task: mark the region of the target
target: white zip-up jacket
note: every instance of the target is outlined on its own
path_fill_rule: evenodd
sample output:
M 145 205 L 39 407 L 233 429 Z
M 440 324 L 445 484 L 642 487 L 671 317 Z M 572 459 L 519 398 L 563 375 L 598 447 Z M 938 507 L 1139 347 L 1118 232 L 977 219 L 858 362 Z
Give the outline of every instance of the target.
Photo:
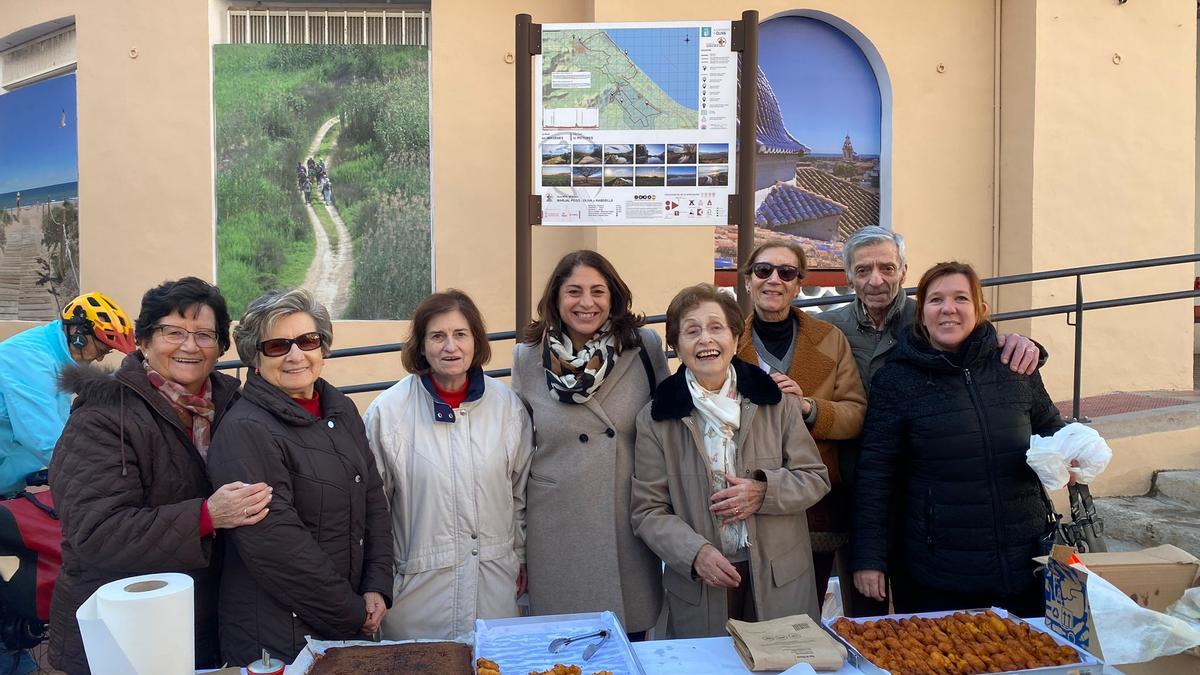
M 521 400 L 503 383 L 474 370 L 471 374 L 467 400 L 454 410 L 432 393 L 431 383 L 413 374 L 391 387 L 373 402 L 365 416 L 368 439 L 380 471 L 392 518 L 396 569 L 393 607 L 386 615 L 381 632 L 386 639 L 432 638 L 473 642 L 475 619 L 517 616 L 516 593 L 519 568 L 524 562 L 525 522 L 525 488 L 532 452 L 532 427 Z

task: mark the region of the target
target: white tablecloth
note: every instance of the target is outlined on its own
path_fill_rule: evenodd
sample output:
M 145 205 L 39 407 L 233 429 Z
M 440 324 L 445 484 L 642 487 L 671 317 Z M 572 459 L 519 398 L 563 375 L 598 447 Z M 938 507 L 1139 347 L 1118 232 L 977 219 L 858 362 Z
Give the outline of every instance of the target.
M 749 672 L 736 652 L 731 637 L 724 637 L 649 641 L 633 643 L 632 647 L 647 675 L 676 675 L 680 673 L 688 673 L 720 675 L 744 675 Z M 847 664 L 835 675 L 861 675 L 861 671 Z M 770 675 L 779 671 L 758 671 L 763 675 Z

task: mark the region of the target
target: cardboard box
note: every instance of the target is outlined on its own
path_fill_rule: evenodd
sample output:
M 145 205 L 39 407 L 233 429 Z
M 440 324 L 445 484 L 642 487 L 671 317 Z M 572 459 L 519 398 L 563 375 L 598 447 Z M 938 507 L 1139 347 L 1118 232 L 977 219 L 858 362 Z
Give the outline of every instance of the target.
M 1162 545 L 1134 552 L 1090 553 L 1075 554 L 1079 560 L 1093 572 L 1101 576 L 1124 592 L 1140 606 L 1162 612 L 1188 589 L 1200 582 L 1200 560 L 1185 551 L 1171 545 Z M 1040 565 L 1047 565 L 1048 556 L 1034 558 Z M 1067 547 L 1062 547 L 1070 553 L 1074 550 Z
M 1162 612 L 1200 579 L 1200 560 L 1175 546 L 1165 545 L 1137 552 L 1077 554 L 1071 547 L 1055 546 L 1050 556 L 1036 559 L 1047 566 L 1044 583 L 1046 628 L 1103 660 L 1103 649 L 1096 634 L 1086 591 L 1089 572 L 1070 567 L 1070 560 L 1076 557 L 1095 573 L 1125 593 L 1140 606 Z M 1157 659 L 1142 665 L 1151 669 L 1139 672 L 1174 672 L 1163 669 L 1171 663 L 1183 662 L 1185 672 L 1200 672 L 1200 660 L 1185 654 Z
M 1163 545 L 1135 552 L 1077 554 L 1078 559 L 1092 572 L 1102 577 L 1124 592 L 1139 605 L 1163 613 L 1167 606 L 1179 599 L 1187 589 L 1196 584 L 1200 573 L 1200 560 L 1185 551 L 1171 545 Z

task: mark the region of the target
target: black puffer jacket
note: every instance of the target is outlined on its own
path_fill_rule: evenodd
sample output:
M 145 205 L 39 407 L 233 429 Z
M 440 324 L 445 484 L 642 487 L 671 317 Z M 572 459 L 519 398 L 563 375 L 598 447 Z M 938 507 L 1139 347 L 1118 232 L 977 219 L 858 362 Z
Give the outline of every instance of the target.
M 998 360 L 995 329 L 985 322 L 968 337 L 957 354 L 942 354 L 911 333 L 904 336 L 897 355 L 874 377 L 862 439 L 863 447 L 857 474 L 852 569 L 890 571 L 887 558 L 889 507 L 894 489 L 903 491 L 904 505 L 900 543 L 905 569 L 918 582 L 948 591 L 1009 595 L 1024 592 L 1034 583 L 1032 559 L 1045 526 L 1045 509 L 1039 481 L 1024 459 L 1031 434 L 1051 435 L 1064 425 L 1037 372 L 1030 376 L 1016 374 Z
M 266 482 L 274 488 L 268 516 L 258 524 L 233 529 L 226 549 L 220 596 L 220 628 L 222 655 L 231 664 L 245 665 L 259 657 L 261 647 L 285 661 L 291 662 L 304 645 L 306 635 L 325 640 L 356 638 L 366 618 L 364 592 L 380 592 L 390 608 L 393 585 L 392 527 L 379 473 L 367 442 L 364 425 L 352 401 L 323 380 L 315 382 L 325 417 L 318 419 L 258 375 L 250 373 L 242 397 L 226 417 L 210 448 L 208 468 L 214 482 Z
M 196 658 L 198 668 L 218 666 L 216 603 L 220 565 L 216 538 L 199 536 L 201 505 L 212 492 L 204 462 L 175 412 L 147 380 L 140 351 L 127 356 L 114 374 L 91 367 L 72 367 L 63 372 L 63 388 L 77 394 L 69 420 L 55 448 L 49 470 L 51 488 L 63 528 L 63 564 L 52 600 L 50 627 L 50 661 L 57 668 L 73 675 L 89 672 L 75 611 L 101 585 L 124 577 L 161 572 L 183 572 L 194 578 Z M 215 372 L 209 377 L 216 413 L 214 427 L 219 429 L 226 411 L 237 397 L 238 380 Z

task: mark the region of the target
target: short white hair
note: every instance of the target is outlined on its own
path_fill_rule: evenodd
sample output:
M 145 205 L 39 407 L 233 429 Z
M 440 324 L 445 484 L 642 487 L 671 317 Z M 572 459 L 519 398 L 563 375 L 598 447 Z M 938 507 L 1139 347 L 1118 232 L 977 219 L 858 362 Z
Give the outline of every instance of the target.
M 854 254 L 859 248 L 884 242 L 893 243 L 897 248 L 900 268 L 906 265 L 905 241 L 903 236 L 879 226 L 867 226 L 857 231 L 845 240 L 843 248 L 844 268 L 848 278 L 853 279 L 853 266 Z

